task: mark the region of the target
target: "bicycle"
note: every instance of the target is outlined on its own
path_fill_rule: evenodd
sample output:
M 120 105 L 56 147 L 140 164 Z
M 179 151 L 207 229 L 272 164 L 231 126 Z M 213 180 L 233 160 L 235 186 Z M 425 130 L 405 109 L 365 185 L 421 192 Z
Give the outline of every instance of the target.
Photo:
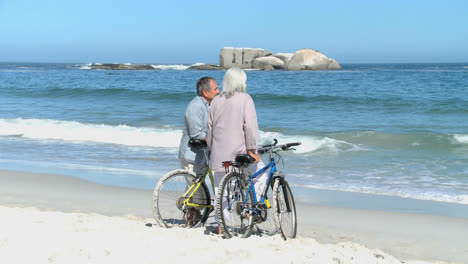
M 218 191 L 218 196 L 216 202 L 216 212 L 223 235 L 227 238 L 238 236 L 246 238 L 250 236 L 255 225 L 262 223 L 268 220 L 268 212 L 272 207 L 276 229 L 283 239 L 295 238 L 297 231 L 297 218 L 295 204 L 291 189 L 284 175 L 280 172 L 276 170 L 276 162 L 283 159 L 278 153 L 280 151 L 295 150 L 291 147 L 300 145 L 300 142 L 277 145 L 278 141 L 274 138 L 274 143 L 269 145 L 264 146 L 258 149 L 259 154 L 269 153 L 269 164 L 253 174 L 245 172 L 254 160 L 249 154 L 240 154 L 236 156 L 235 161 L 228 161 L 222 162 L 227 174 L 222 178 Z M 253 179 L 264 172 L 269 169 L 268 178 L 265 187 L 258 200 L 254 186 Z M 270 205 L 267 195 L 267 191 L 271 188 L 272 192 L 272 205 Z
M 179 169 L 171 171 L 161 178 L 155 187 L 153 194 L 152 208 L 154 217 L 159 226 L 169 228 L 176 226 L 191 228 L 195 228 L 204 225 L 208 218 L 210 213 L 214 210 L 209 189 L 205 182 L 206 177 L 209 176 L 213 193 L 215 192 L 213 174 L 209 166 L 202 177 L 197 177 L 194 172 L 184 169 Z M 205 152 L 205 160 L 208 165 L 208 158 L 206 152 L 206 142 L 192 139 L 189 144 L 193 147 L 203 148 Z

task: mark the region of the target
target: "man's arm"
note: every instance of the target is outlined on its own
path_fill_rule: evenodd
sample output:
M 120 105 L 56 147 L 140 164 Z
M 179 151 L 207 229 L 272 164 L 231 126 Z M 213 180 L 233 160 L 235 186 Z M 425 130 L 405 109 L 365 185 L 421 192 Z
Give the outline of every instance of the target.
M 192 105 L 194 106 L 189 107 L 185 113 L 185 119 L 188 129 L 189 137 L 194 139 L 205 140 L 206 140 L 206 128 L 207 124 L 205 124 L 206 117 L 204 116 L 208 113 L 206 113 L 206 109 L 204 107 L 200 107 L 196 105 Z

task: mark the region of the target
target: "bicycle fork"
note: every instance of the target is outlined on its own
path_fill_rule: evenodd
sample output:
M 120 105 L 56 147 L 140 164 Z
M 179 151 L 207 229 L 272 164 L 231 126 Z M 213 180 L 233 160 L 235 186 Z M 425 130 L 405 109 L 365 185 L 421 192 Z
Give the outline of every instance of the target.
M 292 210 L 291 208 L 289 199 L 290 199 L 289 195 L 286 194 L 287 190 L 284 183 L 286 181 L 283 173 L 276 171 L 273 174 L 273 185 L 276 180 L 280 181 L 280 187 L 282 188 L 283 196 L 284 201 L 285 199 L 286 208 L 286 212 L 290 213 Z M 277 210 L 279 211 L 280 209 L 278 206 Z M 280 213 L 282 212 L 277 212 Z

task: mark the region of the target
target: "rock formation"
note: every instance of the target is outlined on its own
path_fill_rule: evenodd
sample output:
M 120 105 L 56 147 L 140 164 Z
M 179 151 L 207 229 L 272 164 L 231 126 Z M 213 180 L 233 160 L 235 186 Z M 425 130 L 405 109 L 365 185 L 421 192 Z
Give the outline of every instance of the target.
M 220 66 L 225 69 L 230 68 L 236 66 L 243 69 L 248 69 L 252 68 L 252 64 L 255 59 L 259 57 L 264 57 L 273 54 L 269 51 L 264 49 L 244 48 L 239 48 L 225 47 L 221 49 L 220 56 Z
M 279 53 L 273 54 L 269 51 L 264 49 L 246 48 L 241 48 L 223 47 L 220 52 L 220 65 L 208 64 L 195 65 L 187 68 L 193 70 L 215 70 L 228 69 L 235 66 L 244 69 L 275 70 L 323 70 L 340 69 L 341 67 L 338 62 L 315 50 L 311 49 L 301 49 L 294 53 Z M 120 70 L 155 70 L 153 66 L 145 64 L 92 64 L 89 69 Z
M 335 60 L 313 49 L 303 49 L 299 50 L 295 53 L 279 53 L 273 54 L 269 51 L 264 49 L 240 48 L 225 47 L 221 49 L 220 56 L 220 67 L 223 69 L 227 69 L 236 66 L 245 69 L 258 69 L 269 70 L 274 69 L 297 70 L 321 70 L 340 69 L 341 67 Z
M 277 69 L 283 69 L 284 67 L 284 61 L 274 56 L 267 56 L 265 57 L 261 57 L 254 59 L 253 63 L 252 64 L 252 68 L 257 69 L 266 69 L 264 68 L 268 65 L 272 67 L 270 68 Z
M 296 52 L 288 61 L 285 66 L 285 69 L 292 70 L 320 70 L 337 69 L 341 68 L 339 64 L 333 59 L 329 58 L 325 55 L 315 50 L 311 49 L 301 49 Z
M 285 65 L 289 60 L 295 53 L 277 53 L 273 55 L 275 57 L 282 60 L 284 63 Z

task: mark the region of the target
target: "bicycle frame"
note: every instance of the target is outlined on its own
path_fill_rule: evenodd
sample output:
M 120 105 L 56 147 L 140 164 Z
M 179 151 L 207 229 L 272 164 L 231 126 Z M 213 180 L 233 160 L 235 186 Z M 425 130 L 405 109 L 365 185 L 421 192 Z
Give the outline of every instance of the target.
M 196 204 L 189 202 L 192 197 L 194 194 L 205 181 L 207 175 L 209 174 L 212 188 L 213 194 L 215 193 L 215 189 L 214 182 L 213 174 L 209 166 L 207 168 L 207 169 L 202 177 L 193 184 L 190 187 L 183 195 L 184 197 L 187 196 L 187 198 L 183 201 L 184 205 L 195 207 L 210 208 L 214 208 L 214 205 L 204 205 Z M 204 153 L 206 164 L 209 165 L 208 159 L 208 155 L 205 147 L 204 152 Z
M 187 198 L 183 201 L 184 205 L 195 207 L 210 208 L 214 208 L 214 205 L 204 205 L 196 204 L 189 202 L 192 197 L 194 194 L 205 181 L 207 175 L 209 175 L 213 192 L 214 193 L 215 191 L 213 174 L 210 168 L 208 167 L 203 177 L 202 177 L 193 184 L 190 187 L 184 194 L 183 197 L 187 196 Z
M 271 206 L 269 202 L 266 198 L 266 194 L 268 191 L 269 186 L 271 185 L 271 181 L 274 180 L 273 176 L 276 171 L 277 171 L 276 167 L 276 163 L 273 157 L 270 156 L 270 160 L 269 164 L 268 164 L 258 171 L 249 177 L 250 186 L 249 187 L 247 191 L 247 193 L 252 192 L 253 196 L 253 208 L 246 208 L 246 209 L 254 211 L 255 211 L 257 214 L 258 210 L 256 207 L 257 204 L 261 204 L 265 203 L 269 209 Z M 257 196 L 254 185 L 253 179 L 265 172 L 265 171 L 270 168 L 270 169 L 266 183 L 263 192 L 260 197 L 261 197 L 260 201 L 257 200 Z M 287 211 L 290 212 L 291 210 L 289 207 L 289 201 L 286 201 Z M 247 195 L 244 200 L 244 204 L 246 204 L 248 199 Z M 231 205 L 228 206 L 231 207 Z
M 272 178 L 273 175 L 276 170 L 276 164 L 274 160 L 275 159 L 271 159 L 270 163 L 265 166 L 250 177 L 249 176 L 250 185 L 247 193 L 251 191 L 252 191 L 254 200 L 254 204 L 257 204 L 257 195 L 255 190 L 254 185 L 253 179 L 265 172 L 266 170 L 270 168 L 270 169 L 266 183 L 266 187 L 261 195 L 261 199 L 258 203 L 266 203 L 270 208 L 269 201 L 265 199 L 266 194 L 268 190 L 268 188 L 271 182 Z
M 266 194 L 273 178 L 273 174 L 277 171 L 276 168 L 276 164 L 275 160 L 271 157 L 269 164 L 268 164 L 258 171 L 249 177 L 250 185 L 247 191 L 247 193 L 252 192 L 253 196 L 253 208 L 244 208 L 246 209 L 257 212 L 256 205 L 260 203 L 261 204 L 265 203 L 269 209 L 271 206 L 269 202 L 266 198 Z M 255 190 L 254 185 L 253 179 L 263 173 L 270 168 L 270 170 L 268 176 L 268 178 L 265 185 L 266 186 L 261 195 L 261 199 L 258 203 L 257 199 L 257 195 Z M 248 194 L 243 201 L 244 205 L 246 204 L 248 199 Z M 231 204 L 227 206 L 231 207 L 233 205 Z M 235 201 L 239 197 L 236 197 Z

